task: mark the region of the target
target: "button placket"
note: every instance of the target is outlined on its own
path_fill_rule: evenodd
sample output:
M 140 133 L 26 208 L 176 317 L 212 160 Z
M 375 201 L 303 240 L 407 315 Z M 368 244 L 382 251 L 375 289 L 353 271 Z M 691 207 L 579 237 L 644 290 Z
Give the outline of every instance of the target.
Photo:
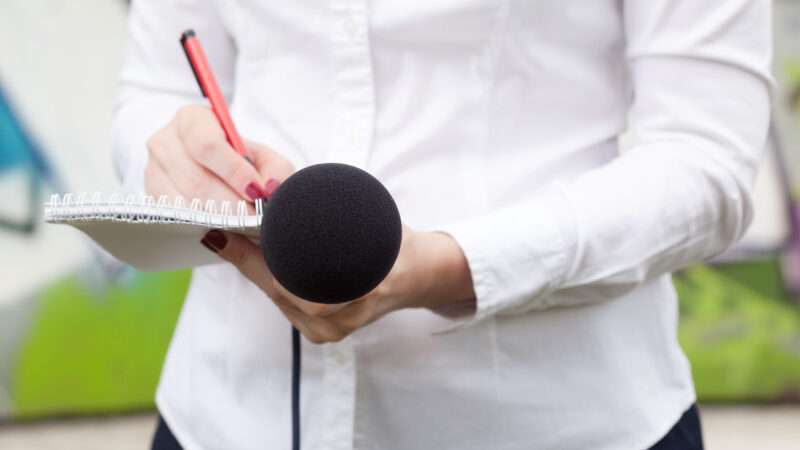
M 374 83 L 370 50 L 366 0 L 331 0 L 330 6 L 333 20 L 330 31 L 333 78 L 333 109 L 335 116 L 327 160 L 341 162 L 365 168 L 372 142 L 374 122 Z M 321 433 L 321 448 L 328 450 L 352 450 L 354 439 L 355 392 L 357 379 L 354 344 L 352 335 L 338 343 L 326 344 L 324 348 L 323 405 L 324 409 Z
M 353 446 L 354 415 L 355 409 L 355 384 L 356 380 L 355 365 L 355 355 L 352 337 L 349 337 L 337 343 L 326 344 L 323 348 L 323 358 L 325 371 L 323 378 L 324 392 L 322 432 L 323 434 L 319 449 L 332 450 L 352 450 Z
M 367 5 L 365 0 L 332 0 L 331 5 L 334 21 L 331 29 L 334 94 L 334 110 L 336 115 L 341 118 L 340 126 L 332 131 L 332 142 L 329 148 L 328 160 L 342 162 L 361 167 L 366 166 L 372 141 L 374 121 L 374 88 L 369 39 L 367 13 Z

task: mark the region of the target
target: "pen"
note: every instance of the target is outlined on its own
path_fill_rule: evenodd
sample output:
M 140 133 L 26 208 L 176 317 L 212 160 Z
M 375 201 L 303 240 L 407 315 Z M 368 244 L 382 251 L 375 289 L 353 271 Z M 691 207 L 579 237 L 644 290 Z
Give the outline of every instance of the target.
M 200 43 L 193 30 L 189 29 L 182 34 L 180 41 L 194 73 L 203 95 L 209 99 L 212 109 L 219 121 L 231 146 L 242 156 L 252 163 L 247 151 L 233 123 L 221 92 L 217 84 Z M 300 448 L 300 347 L 300 335 L 297 328 L 292 327 L 292 364 L 291 405 L 292 411 L 292 449 Z M 267 197 L 277 188 L 276 184 L 269 184 L 275 181 L 271 179 L 267 186 Z M 257 201 L 257 209 L 260 205 L 261 198 Z
M 243 142 L 236 129 L 221 91 L 217 83 L 200 42 L 191 28 L 182 33 L 180 41 L 196 79 L 202 93 L 209 100 L 212 110 L 217 118 L 226 136 L 228 143 L 242 156 L 250 162 L 253 163 Z

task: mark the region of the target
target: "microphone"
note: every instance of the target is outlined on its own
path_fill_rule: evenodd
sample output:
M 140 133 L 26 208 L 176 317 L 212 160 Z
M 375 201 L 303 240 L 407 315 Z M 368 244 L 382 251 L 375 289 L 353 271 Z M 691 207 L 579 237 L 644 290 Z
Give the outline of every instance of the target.
M 309 166 L 293 174 L 279 186 L 267 202 L 263 212 L 261 232 L 261 247 L 266 264 L 279 283 L 296 296 L 317 303 L 334 304 L 352 301 L 371 291 L 388 275 L 398 255 L 402 238 L 402 226 L 397 206 L 387 189 L 372 175 L 356 167 L 337 163 L 326 163 Z M 300 336 L 297 328 L 292 327 L 292 374 L 291 391 L 292 431 L 292 450 L 300 450 L 300 383 L 301 363 Z
M 327 304 L 343 303 L 359 298 L 372 290 L 388 275 L 398 255 L 402 238 L 402 226 L 398 209 L 390 193 L 377 179 L 362 169 L 339 163 L 325 163 L 309 166 L 295 173 L 282 183 L 265 204 L 261 230 L 261 248 L 267 265 L 277 281 L 291 293 L 308 301 Z

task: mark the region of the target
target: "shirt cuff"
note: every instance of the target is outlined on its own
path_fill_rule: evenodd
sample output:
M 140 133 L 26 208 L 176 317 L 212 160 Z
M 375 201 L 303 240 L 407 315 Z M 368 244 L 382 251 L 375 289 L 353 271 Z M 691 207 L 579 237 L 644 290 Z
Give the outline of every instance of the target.
M 501 209 L 475 218 L 437 228 L 453 237 L 462 249 L 468 263 L 476 296 L 476 313 L 471 317 L 456 320 L 454 324 L 436 333 L 446 333 L 477 324 L 494 315 L 519 314 L 532 310 L 549 308 L 548 294 L 562 285 L 572 268 L 577 246 L 572 215 L 566 198 L 559 185 L 538 192 L 524 203 Z

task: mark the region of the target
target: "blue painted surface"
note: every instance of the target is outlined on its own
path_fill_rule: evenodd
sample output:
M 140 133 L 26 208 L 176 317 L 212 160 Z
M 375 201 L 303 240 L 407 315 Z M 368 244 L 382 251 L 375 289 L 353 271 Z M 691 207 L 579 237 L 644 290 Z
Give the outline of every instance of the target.
M 0 230 L 29 234 L 34 233 L 40 218 L 40 209 L 43 187 L 46 182 L 57 191 L 63 191 L 63 185 L 55 175 L 40 148 L 28 132 L 14 109 L 9 97 L 2 89 L 0 84 L 0 177 L 11 171 L 23 171 L 28 173 L 28 180 L 24 194 L 28 204 L 28 212 L 22 220 L 6 216 L 0 207 Z
M 32 170 L 35 178 L 42 179 L 57 185 L 62 184 L 56 182 L 54 174 L 42 151 L 20 120 L 14 109 L 10 99 L 0 84 L 0 175 L 13 168 L 27 167 Z
M 7 97 L 0 91 L 0 173 L 22 165 L 32 165 L 31 147 L 24 132 L 15 116 L 7 99 Z

